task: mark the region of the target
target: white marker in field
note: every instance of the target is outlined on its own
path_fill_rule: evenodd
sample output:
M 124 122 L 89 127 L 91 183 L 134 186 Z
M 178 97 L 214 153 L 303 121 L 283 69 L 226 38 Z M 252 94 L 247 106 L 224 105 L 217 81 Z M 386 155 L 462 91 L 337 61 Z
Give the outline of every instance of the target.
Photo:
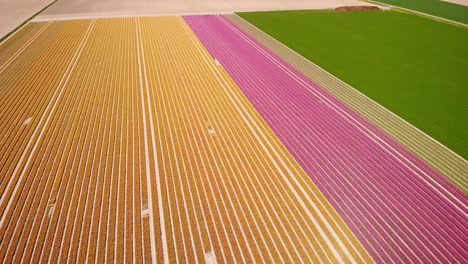
M 50 218 L 52 215 L 54 211 L 55 205 L 56 204 L 52 204 L 48 205 L 48 217 Z
M 216 258 L 214 251 L 210 251 L 206 253 L 205 254 L 205 263 L 208 264 L 215 264 L 217 263 Z
M 149 217 L 149 212 L 148 207 L 145 203 L 142 207 L 142 217 Z
M 208 131 L 210 134 L 214 134 L 215 132 L 214 128 L 211 126 L 208 127 Z
M 27 126 L 32 120 L 32 117 L 28 117 L 23 123 L 23 126 Z

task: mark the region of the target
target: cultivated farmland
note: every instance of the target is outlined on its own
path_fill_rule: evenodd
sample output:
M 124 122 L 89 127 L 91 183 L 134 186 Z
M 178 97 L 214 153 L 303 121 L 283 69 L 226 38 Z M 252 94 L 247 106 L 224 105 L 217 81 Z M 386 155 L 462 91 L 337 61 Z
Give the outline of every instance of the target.
M 440 53 L 435 48 L 447 43 L 441 40 L 425 44 L 426 57 L 412 44 L 402 40 L 429 40 L 429 32 L 443 36 L 450 42 L 463 39 L 463 29 L 434 25 L 434 21 L 392 12 L 353 12 L 335 17 L 332 11 L 243 14 L 247 18 L 290 46 L 301 51 L 318 50 L 318 62 L 343 75 L 363 82 L 366 94 L 376 93 L 373 100 L 231 11 L 307 8 L 376 9 L 356 0 L 233 1 L 62 0 L 0 42 L 0 263 L 359 263 L 463 263 L 468 259 L 467 222 L 468 161 L 379 104 L 378 97 L 412 107 L 417 117 L 430 109 L 421 101 L 438 95 L 439 103 L 432 106 L 445 113 L 418 119 L 430 123 L 445 115 L 445 122 L 461 119 L 461 114 L 447 117 L 455 108 L 464 109 L 456 95 L 465 97 L 466 78 L 455 79 L 463 70 L 443 67 L 466 66 L 464 49 L 453 43 Z M 439 77 L 427 76 L 427 92 L 418 86 L 418 81 L 407 79 L 409 86 L 394 87 L 406 83 L 398 78 L 421 77 L 421 70 Z M 467 124 L 463 121 L 449 137 L 466 136 L 458 130 Z M 399 23 L 411 29 L 395 31 L 390 25 Z M 434 88 L 444 84 L 444 93 Z M 324 16 L 316 21 L 308 16 Z M 353 75 L 372 75 L 368 79 Z
M 219 262 L 292 262 L 299 258 L 311 263 L 319 260 L 373 262 L 367 252 L 281 142 L 259 115 L 229 76 L 208 53 L 183 19 L 179 17 L 64 21 L 31 24 L 11 44 L 0 62 L 4 71 L 0 79 L 3 88 L 1 120 L 1 188 L 0 259 L 7 263 L 23 260 L 34 262 L 138 261 L 203 262 L 206 254 L 213 254 Z M 27 51 L 15 43 L 29 42 Z M 118 43 L 113 50 L 108 48 L 113 43 Z
M 275 38 L 341 79 L 447 146 L 466 159 L 468 155 L 468 125 L 466 118 L 468 111 L 466 100 L 468 96 L 468 48 L 468 29 L 442 23 L 414 15 L 391 11 L 336 12 L 332 11 L 292 11 L 290 12 L 273 12 L 241 13 L 240 15 Z
M 413 10 L 440 17 L 467 24 L 468 24 L 468 7 L 466 5 L 466 1 L 462 0 L 444 1 L 438 0 L 423 0 L 425 1 L 417 0 L 379 0 L 378 2 L 389 4 L 399 7 L 407 8 Z M 465 5 L 457 4 L 455 2 L 465 2 Z
M 439 207 L 427 210 L 437 205 L 427 201 L 432 201 L 458 191 L 456 187 L 446 190 L 436 188 L 439 184 L 448 187 L 452 184 L 444 177 L 433 170 L 333 97 L 327 92 L 259 44 L 225 17 L 219 16 L 198 16 L 185 18 L 210 53 L 218 59 L 256 109 L 344 219 L 376 261 L 384 263 L 393 262 L 430 261 L 431 257 L 450 261 L 464 258 L 455 253 L 462 248 L 455 249 L 462 241 L 457 241 L 456 226 L 438 229 L 449 222 L 453 223 L 463 202 L 456 199 Z M 453 220 L 436 222 L 442 216 L 455 217 Z M 447 209 L 447 213 L 438 214 Z

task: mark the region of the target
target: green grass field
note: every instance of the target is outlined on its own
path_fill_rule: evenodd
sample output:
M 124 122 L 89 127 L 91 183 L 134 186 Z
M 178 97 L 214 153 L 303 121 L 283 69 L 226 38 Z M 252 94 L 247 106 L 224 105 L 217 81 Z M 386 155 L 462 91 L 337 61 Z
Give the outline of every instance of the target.
M 376 0 L 376 1 L 389 4 L 406 8 L 418 11 L 437 16 L 452 20 L 463 23 L 468 24 L 468 7 L 461 5 L 451 3 L 440 0 Z
M 325 11 L 285 11 L 275 12 L 240 13 L 240 15 L 264 31 L 389 109 L 467 159 L 468 152 L 468 29 L 439 22 L 419 16 L 393 11 L 363 11 L 347 12 Z

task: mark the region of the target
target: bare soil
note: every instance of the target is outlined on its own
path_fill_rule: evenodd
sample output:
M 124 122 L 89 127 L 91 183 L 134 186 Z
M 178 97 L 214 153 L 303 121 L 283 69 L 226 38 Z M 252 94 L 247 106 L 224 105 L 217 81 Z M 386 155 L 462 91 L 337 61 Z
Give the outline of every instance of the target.
M 74 0 L 60 0 L 40 15 L 37 20 L 52 20 L 82 18 L 112 17 L 125 16 L 167 15 L 194 14 L 204 14 L 242 12 L 259 11 L 286 10 L 301 10 L 324 9 L 331 9 L 342 6 L 354 6 L 373 5 L 357 0 L 290 0 L 286 1 L 282 0 L 255 1 L 247 0 L 162 0 L 158 1 L 146 0 L 82 0 L 78 1 Z
M 341 6 L 343 7 L 338 7 L 334 9 L 337 11 L 359 11 L 376 10 L 380 10 L 380 8 L 376 6 Z

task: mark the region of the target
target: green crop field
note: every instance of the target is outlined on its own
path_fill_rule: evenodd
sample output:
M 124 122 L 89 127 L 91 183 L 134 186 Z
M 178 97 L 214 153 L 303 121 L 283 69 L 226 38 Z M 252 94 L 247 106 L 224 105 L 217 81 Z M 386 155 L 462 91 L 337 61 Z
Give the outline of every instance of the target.
M 461 5 L 451 3 L 440 0 L 376 0 L 376 1 L 389 4 L 406 8 L 418 11 L 437 16 L 452 20 L 463 23 L 468 24 L 468 7 Z
M 467 159 L 468 154 L 468 29 L 439 22 L 419 16 L 393 11 L 361 11 L 347 12 L 325 11 L 283 11 L 273 12 L 240 13 L 241 16 L 288 46 L 370 97 Z

